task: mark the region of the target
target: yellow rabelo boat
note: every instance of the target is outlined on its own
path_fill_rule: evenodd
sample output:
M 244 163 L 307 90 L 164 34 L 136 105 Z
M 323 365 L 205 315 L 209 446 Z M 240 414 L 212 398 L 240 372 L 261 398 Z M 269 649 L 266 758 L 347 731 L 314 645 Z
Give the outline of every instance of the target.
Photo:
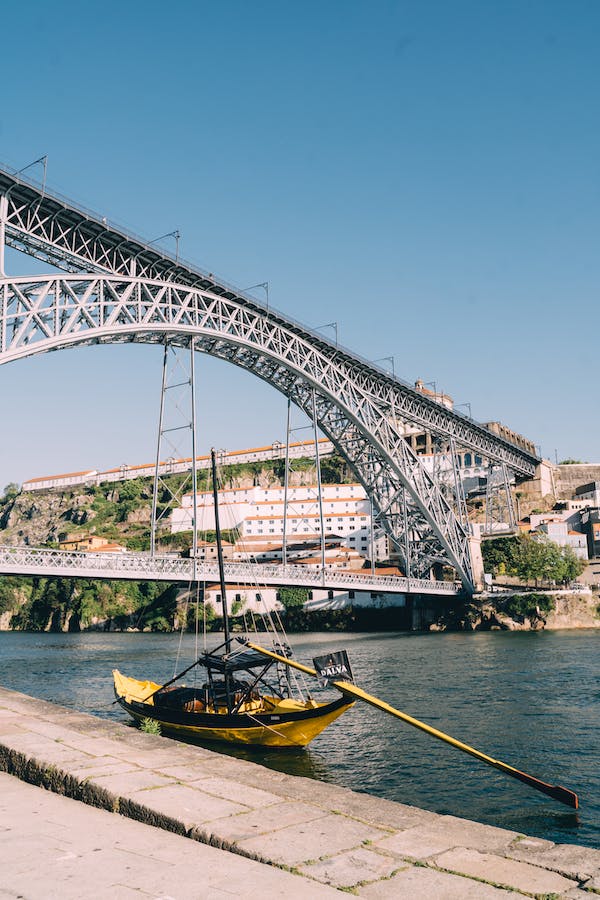
M 289 646 L 276 639 L 272 650 L 284 656 L 267 658 L 260 652 L 240 644 L 234 647 L 230 634 L 219 519 L 215 454 L 212 450 L 214 508 L 224 627 L 224 642 L 214 650 L 203 654 L 174 678 L 162 685 L 149 680 L 136 680 L 113 670 L 116 701 L 136 720 L 151 719 L 159 723 L 162 732 L 195 737 L 204 741 L 219 741 L 259 747 L 304 748 L 331 723 L 354 704 L 354 698 L 340 696 L 329 702 L 317 702 L 308 695 L 306 699 L 293 697 L 288 667 L 281 662 L 292 654 Z M 200 688 L 175 684 L 196 665 L 206 671 L 206 677 Z M 340 674 L 351 680 L 351 672 L 345 651 L 339 651 Z M 333 659 L 330 655 L 323 658 L 324 664 Z
M 316 702 L 313 698 L 295 699 L 289 695 L 289 680 L 281 677 L 282 673 L 276 662 L 251 649 L 242 647 L 221 653 L 222 648 L 203 654 L 194 664 L 206 669 L 206 680 L 201 687 L 166 685 L 126 677 L 115 669 L 113 673 L 116 698 L 120 705 L 138 721 L 150 718 L 160 723 L 161 731 L 193 737 L 206 741 L 219 741 L 260 747 L 303 748 L 332 722 L 353 705 L 354 700 L 341 696 L 330 702 Z

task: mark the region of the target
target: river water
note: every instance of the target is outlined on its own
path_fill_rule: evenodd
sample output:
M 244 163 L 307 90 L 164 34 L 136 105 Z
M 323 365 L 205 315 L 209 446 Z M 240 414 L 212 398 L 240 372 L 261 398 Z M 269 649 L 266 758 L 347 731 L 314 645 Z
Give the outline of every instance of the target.
M 358 685 L 404 711 L 537 778 L 577 791 L 582 808 L 576 813 L 466 755 L 364 704 L 358 704 L 319 736 L 307 751 L 292 754 L 273 751 L 226 750 L 279 770 L 318 779 L 442 813 L 448 813 L 556 841 L 600 847 L 600 693 L 599 660 L 600 634 L 591 630 L 535 633 L 383 634 L 315 634 L 290 636 L 297 660 L 309 663 L 313 655 L 347 647 Z M 173 676 L 180 639 L 177 635 L 143 634 L 39 634 L 0 632 L 0 685 L 95 715 L 126 722 L 128 716 L 112 702 L 112 667 L 132 676 L 160 681 Z M 193 660 L 194 638 L 186 634 L 181 642 L 180 669 Z

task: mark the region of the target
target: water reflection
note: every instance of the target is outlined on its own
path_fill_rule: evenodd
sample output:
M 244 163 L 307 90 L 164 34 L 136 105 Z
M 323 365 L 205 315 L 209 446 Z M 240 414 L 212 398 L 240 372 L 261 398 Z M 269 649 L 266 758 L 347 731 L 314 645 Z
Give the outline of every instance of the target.
M 596 663 L 599 636 L 592 632 L 431 635 L 322 634 L 291 636 L 297 657 L 305 662 L 326 649 L 348 648 L 357 683 L 396 706 L 482 750 L 547 781 L 563 785 L 579 793 L 582 805 L 579 816 L 441 743 L 369 707 L 357 705 L 322 733 L 304 754 L 209 745 L 213 749 L 257 762 L 276 770 L 335 783 L 380 796 L 563 842 L 578 842 L 600 847 L 600 776 L 597 762 L 600 727 L 600 695 Z M 124 723 L 126 716 L 113 702 L 111 670 L 117 668 L 134 677 L 168 680 L 174 674 L 178 635 L 124 634 L 53 635 L 0 633 L 0 685 Z M 179 664 L 182 668 L 194 658 L 194 637 L 184 636 Z M 319 697 L 313 681 L 308 688 Z

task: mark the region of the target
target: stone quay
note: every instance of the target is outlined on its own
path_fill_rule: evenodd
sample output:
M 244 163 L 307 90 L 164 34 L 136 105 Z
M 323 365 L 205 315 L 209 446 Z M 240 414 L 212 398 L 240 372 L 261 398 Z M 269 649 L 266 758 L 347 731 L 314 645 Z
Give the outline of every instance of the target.
M 29 900 L 144 897 L 177 898 L 333 897 L 343 891 L 367 898 L 435 898 L 439 900 L 497 900 L 522 896 L 541 898 L 592 898 L 600 893 L 600 851 L 576 845 L 563 845 L 451 816 L 439 814 L 308 779 L 272 771 L 262 766 L 84 714 L 0 687 L 0 898 L 23 896 Z

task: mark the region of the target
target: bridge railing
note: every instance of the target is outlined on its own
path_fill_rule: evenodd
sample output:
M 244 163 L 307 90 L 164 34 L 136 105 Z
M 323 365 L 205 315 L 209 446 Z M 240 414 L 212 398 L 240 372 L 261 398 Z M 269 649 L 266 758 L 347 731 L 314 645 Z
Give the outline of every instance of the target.
M 30 574 L 71 576 L 75 577 L 144 580 L 207 581 L 218 582 L 219 573 L 217 564 L 172 556 L 153 556 L 141 553 L 100 553 L 39 548 L 0 546 L 0 572 L 7 574 Z M 295 585 L 311 588 L 350 590 L 354 589 L 375 593 L 425 593 L 455 595 L 461 588 L 454 583 L 389 575 L 378 576 L 371 573 L 295 565 L 264 564 L 241 562 L 225 563 L 225 578 L 230 584 L 242 583 L 259 587 Z

